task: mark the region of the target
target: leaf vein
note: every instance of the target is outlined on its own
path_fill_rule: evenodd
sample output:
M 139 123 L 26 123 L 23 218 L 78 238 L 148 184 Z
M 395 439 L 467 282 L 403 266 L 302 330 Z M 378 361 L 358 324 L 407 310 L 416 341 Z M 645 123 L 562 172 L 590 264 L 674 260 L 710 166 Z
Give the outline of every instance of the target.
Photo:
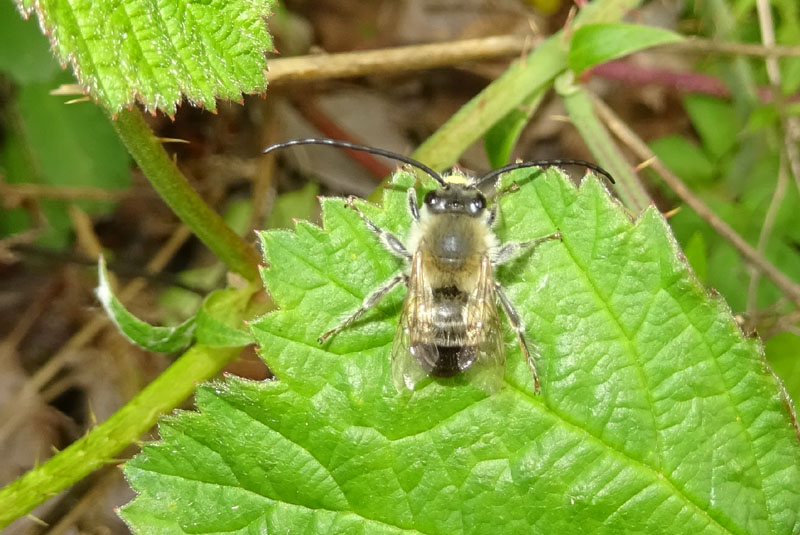
M 285 502 L 311 510 L 322 510 L 330 512 L 336 512 L 348 514 L 352 514 L 362 519 L 395 528 L 402 531 L 408 531 L 418 533 L 421 535 L 432 535 L 416 530 L 412 530 L 381 520 L 371 518 L 356 512 L 348 496 L 334 475 L 330 468 L 321 461 L 305 446 L 277 429 L 273 428 L 268 421 L 261 420 L 240 408 L 221 396 L 217 396 L 221 401 L 233 409 L 266 428 L 278 434 L 285 439 L 307 453 L 328 475 L 335 484 L 350 509 L 349 511 L 330 509 L 321 507 L 317 508 L 311 507 L 304 504 L 289 502 Z M 268 499 L 270 498 L 249 489 L 243 489 Z
M 655 482 L 661 481 L 672 490 L 675 495 L 681 497 L 683 501 L 690 505 L 712 524 L 725 533 L 733 535 L 732 531 L 722 525 L 707 511 L 689 497 L 668 477 L 646 463 L 631 456 L 626 452 L 617 448 L 578 424 L 572 422 L 565 416 L 550 409 L 550 413 L 562 423 L 566 429 L 571 430 L 577 434 L 584 435 L 589 439 L 617 454 L 633 466 L 638 468 L 644 473 L 650 474 Z M 515 386 L 511 385 L 518 396 L 528 403 L 536 406 L 540 405 L 528 392 Z
M 245 492 L 252 495 L 263 499 L 269 502 L 289 505 L 303 509 L 313 513 L 320 512 L 325 512 L 340 515 L 351 515 L 363 521 L 380 525 L 395 529 L 401 532 L 423 535 L 435 535 L 415 529 L 402 527 L 388 522 L 367 517 L 360 514 L 354 511 L 340 510 L 321 507 L 313 507 L 303 504 L 275 499 L 246 488 L 224 483 L 210 482 L 182 475 L 177 475 L 141 467 L 137 467 L 138 470 L 158 475 L 166 478 L 170 478 L 218 487 L 223 487 Z

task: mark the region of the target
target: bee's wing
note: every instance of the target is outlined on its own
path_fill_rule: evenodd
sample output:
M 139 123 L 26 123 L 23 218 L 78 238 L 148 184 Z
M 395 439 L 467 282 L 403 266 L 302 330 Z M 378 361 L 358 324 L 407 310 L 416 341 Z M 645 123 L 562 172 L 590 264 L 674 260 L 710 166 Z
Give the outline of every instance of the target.
M 503 334 L 499 318 L 497 306 L 497 300 L 491 262 L 488 257 L 482 257 L 477 285 L 469 297 L 466 309 L 466 334 L 468 345 L 476 348 L 475 361 L 465 372 L 471 382 L 483 390 L 490 394 L 497 392 L 502 386 L 505 372 L 505 358 Z
M 417 250 L 412 259 L 411 272 L 408 281 L 408 288 L 394 340 L 391 355 L 392 381 L 398 393 L 405 389 L 413 390 L 416 384 L 425 378 L 427 374 L 411 353 L 410 348 L 417 338 L 427 339 L 432 326 L 430 315 L 433 310 L 433 298 L 432 291 L 424 276 L 422 253 Z

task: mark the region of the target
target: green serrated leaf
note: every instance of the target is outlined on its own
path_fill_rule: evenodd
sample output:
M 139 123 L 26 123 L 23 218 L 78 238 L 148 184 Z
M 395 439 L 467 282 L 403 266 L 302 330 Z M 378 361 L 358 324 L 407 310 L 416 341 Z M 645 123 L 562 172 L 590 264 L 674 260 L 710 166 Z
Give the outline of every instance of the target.
M 591 67 L 651 47 L 679 41 L 684 38 L 680 35 L 664 29 L 640 25 L 609 23 L 605 24 L 589 24 L 579 27 L 575 32 L 571 41 L 568 63 L 571 70 L 578 74 Z
M 171 353 L 176 352 L 188 346 L 192 341 L 195 328 L 195 317 L 191 318 L 182 324 L 175 327 L 152 326 L 132 315 L 119 301 L 114 295 L 109 283 L 105 262 L 101 256 L 98 266 L 98 286 L 96 290 L 96 294 L 108 316 L 120 331 L 124 335 L 133 343 L 147 350 L 164 353 Z
M 649 208 L 634 225 L 597 179 L 588 180 L 578 189 L 555 170 L 515 173 L 521 190 L 503 197 L 498 233 L 503 240 L 536 238 L 560 230 L 564 242 L 549 242 L 498 273 L 527 324 L 527 332 L 541 354 L 542 396 L 533 396 L 531 377 L 509 330 L 504 331 L 509 359 L 504 388 L 492 397 L 459 378 L 429 383 L 418 391 L 398 394 L 391 385 L 389 355 L 404 290 L 395 290 L 375 309 L 321 348 L 315 339 L 360 303 L 368 291 L 401 268 L 340 198 L 323 200 L 323 228 L 300 222 L 296 231 L 268 231 L 261 236 L 270 266 L 262 275 L 279 309 L 252 324 L 264 358 L 280 380 L 263 383 L 232 379 L 201 388 L 197 394 L 198 413 L 180 413 L 161 424 L 161 441 L 147 446 L 124 469 L 138 497 L 121 512 L 135 533 L 200 533 L 607 534 L 791 534 L 800 529 L 800 444 L 776 381 L 764 366 L 758 342 L 743 337 L 722 299 L 709 296 L 691 276 L 661 215 Z M 363 209 L 376 224 L 404 236 L 409 226 L 405 192 L 414 179 L 402 174 L 385 195 L 384 209 L 364 203 Z
M 232 347 L 243 346 L 254 343 L 253 336 L 245 324 L 246 319 L 267 311 L 269 307 L 264 307 L 258 312 L 252 312 L 251 299 L 257 289 L 249 286 L 244 288 L 228 288 L 212 292 L 205 300 L 196 317 L 197 321 L 196 338 L 199 343 L 213 347 Z
M 21 9 L 28 14 L 36 13 L 60 60 L 72 64 L 79 82 L 87 92 L 113 113 L 138 101 L 150 110 L 160 110 L 172 115 L 183 96 L 192 104 L 215 109 L 215 98 L 240 100 L 243 93 L 263 91 L 266 86 L 264 53 L 273 47 L 265 22 L 272 4 L 271 0 L 207 0 L 150 2 L 142 0 L 119 2 L 94 2 L 90 0 L 74 0 L 70 2 L 18 0 Z

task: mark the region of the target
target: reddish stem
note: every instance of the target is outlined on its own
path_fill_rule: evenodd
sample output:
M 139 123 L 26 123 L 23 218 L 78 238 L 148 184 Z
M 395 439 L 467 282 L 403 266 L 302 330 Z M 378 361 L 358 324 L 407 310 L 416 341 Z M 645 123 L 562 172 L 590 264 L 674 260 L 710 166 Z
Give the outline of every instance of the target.
M 731 94 L 723 81 L 717 77 L 693 72 L 677 72 L 661 69 L 644 67 L 625 61 L 612 61 L 596 66 L 583 76 L 584 80 L 590 76 L 598 76 L 602 78 L 616 80 L 633 85 L 653 84 L 673 88 L 680 92 L 705 94 L 723 98 L 730 98 Z M 772 89 L 768 87 L 758 87 L 758 97 L 765 103 L 772 101 Z M 784 99 L 784 102 L 791 102 L 800 101 L 800 93 Z
M 362 142 L 353 138 L 353 136 L 328 117 L 325 112 L 311 101 L 305 100 L 293 99 L 293 103 L 299 113 L 325 136 L 336 139 L 356 143 Z M 394 169 L 383 163 L 371 154 L 347 149 L 343 149 L 351 158 L 376 177 L 382 179 L 390 175 Z

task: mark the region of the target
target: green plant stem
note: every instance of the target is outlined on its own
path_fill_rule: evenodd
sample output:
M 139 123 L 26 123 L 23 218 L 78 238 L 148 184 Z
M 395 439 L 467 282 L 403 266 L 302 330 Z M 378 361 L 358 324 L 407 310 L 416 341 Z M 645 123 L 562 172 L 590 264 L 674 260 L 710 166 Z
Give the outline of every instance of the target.
M 197 384 L 212 377 L 228 362 L 238 354 L 239 348 L 210 348 L 198 345 L 190 349 L 135 397 L 103 423 L 40 466 L 30 471 L 0 490 L 0 528 L 4 527 L 56 494 L 102 466 L 116 461 L 115 456 L 155 424 L 159 416 L 171 410 L 182 401 L 192 394 Z
M 135 108 L 131 110 L 122 110 L 112 122 L 113 126 L 135 160 L 155 189 L 173 211 L 211 251 L 233 271 L 250 280 L 256 280 L 258 276 L 257 268 L 259 261 L 256 251 L 239 236 L 233 232 L 218 214 L 210 208 L 194 190 L 169 156 L 144 120 L 140 111 Z
M 499 78 L 488 86 L 465 105 L 415 151 L 411 156 L 436 169 L 442 169 L 454 164 L 465 150 L 484 135 L 488 129 L 525 101 L 530 94 L 551 83 L 553 78 L 566 67 L 568 47 L 561 39 L 560 34 L 556 34 L 545 41 L 523 61 L 517 61 Z
M 525 58 L 515 63 L 501 76 L 465 105 L 415 151 L 413 157 L 436 169 L 442 169 L 454 164 L 467 148 L 484 135 L 487 130 L 512 110 L 521 105 L 529 96 L 549 83 L 567 67 L 568 44 L 562 30 L 546 40 Z M 639 4 L 641 0 L 600 0 L 581 9 L 574 21 L 575 25 L 618 21 L 625 13 Z
M 585 91 L 580 86 L 575 84 L 573 74 L 568 71 L 563 74 L 556 80 L 555 89 L 560 95 L 573 124 L 592 153 L 602 166 L 609 171 L 616 180 L 615 189 L 624 205 L 634 213 L 638 213 L 645 209 L 652 201 L 639 180 L 634 171 L 599 119 L 595 114 L 592 103 Z

